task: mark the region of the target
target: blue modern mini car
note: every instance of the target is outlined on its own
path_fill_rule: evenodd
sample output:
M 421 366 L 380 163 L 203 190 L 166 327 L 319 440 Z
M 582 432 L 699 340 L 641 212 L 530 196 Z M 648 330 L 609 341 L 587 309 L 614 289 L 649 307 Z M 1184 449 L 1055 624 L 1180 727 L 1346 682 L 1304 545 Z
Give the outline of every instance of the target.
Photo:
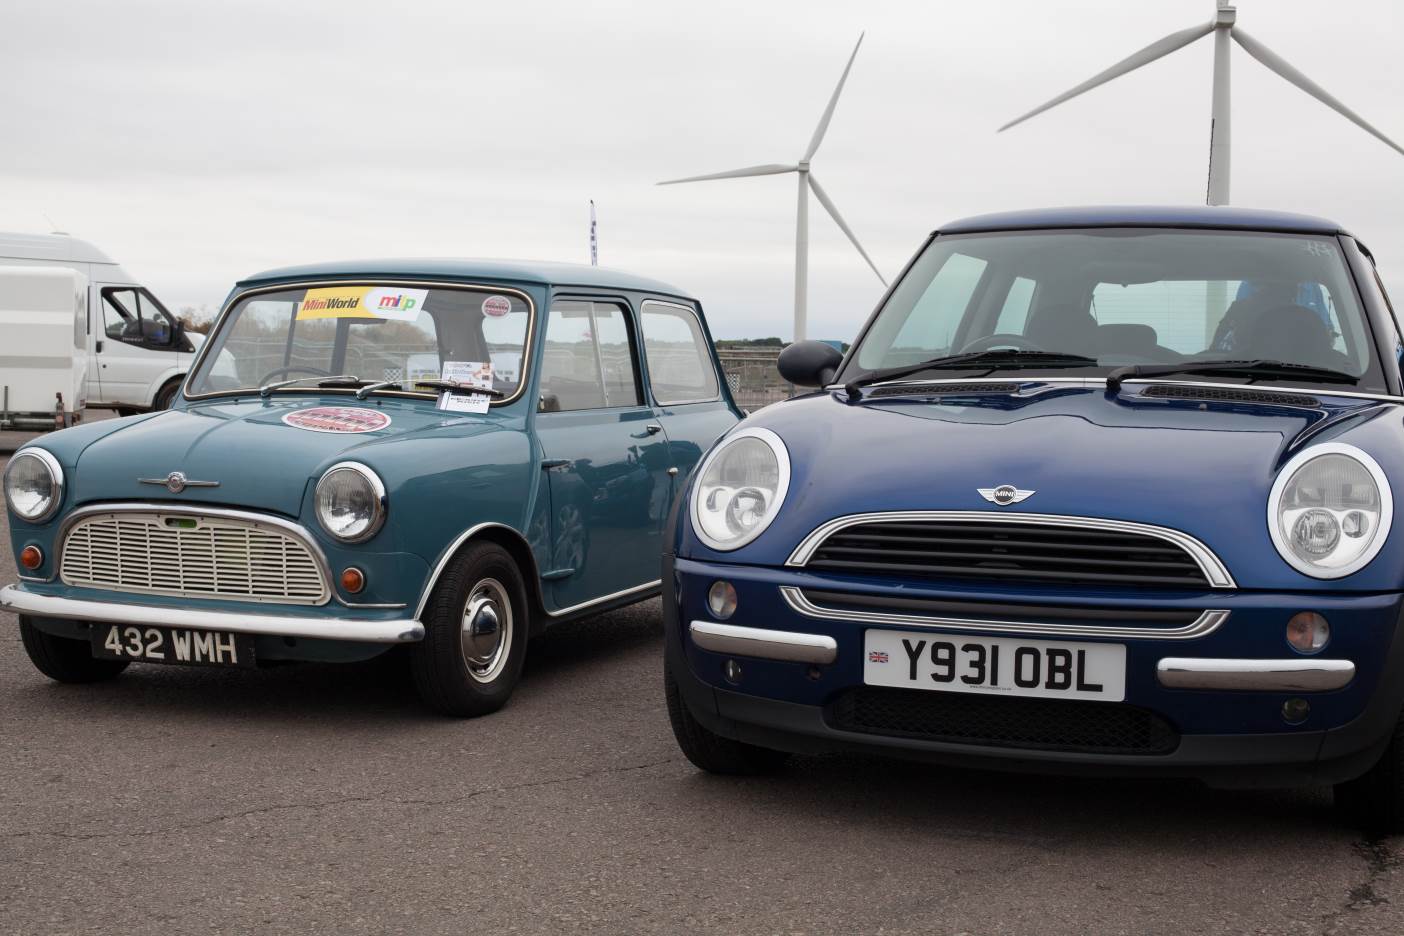
M 785 753 L 853 749 L 985 767 L 1196 777 L 1221 785 L 1335 784 L 1338 804 L 1375 827 L 1404 826 L 1404 630 L 1404 534 L 1392 530 L 1394 483 L 1404 483 L 1404 417 L 1400 330 L 1365 246 L 1331 221 L 1245 210 L 1136 208 L 1038 211 L 973 218 L 944 227 L 922 247 L 843 357 L 815 342 L 788 347 L 779 364 L 788 380 L 823 390 L 760 410 L 732 430 L 703 458 L 669 535 L 664 562 L 668 705 L 681 749 L 700 768 L 727 774 L 772 767 Z
M 551 624 L 657 595 L 658 559 L 669 507 L 702 453 L 741 418 L 719 373 L 699 302 L 666 284 L 590 267 L 463 261 L 374 261 L 281 269 L 254 276 L 235 286 L 172 410 L 67 429 L 24 447 L 10 460 L 3 482 L 21 583 L 0 590 L 0 606 L 18 613 L 24 645 L 38 669 L 59 681 L 84 682 L 115 676 L 132 662 L 239 666 L 286 660 L 360 660 L 408 643 L 415 680 L 426 703 L 450 715 L 478 715 L 502 706 L 519 677 L 529 636 Z

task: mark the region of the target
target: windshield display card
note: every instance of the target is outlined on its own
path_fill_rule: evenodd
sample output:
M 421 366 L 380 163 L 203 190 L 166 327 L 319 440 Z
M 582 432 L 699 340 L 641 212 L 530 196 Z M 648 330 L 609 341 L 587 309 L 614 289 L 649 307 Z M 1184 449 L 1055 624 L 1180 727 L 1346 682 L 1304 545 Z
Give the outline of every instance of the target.
M 465 389 L 457 390 L 447 390 L 441 393 L 437 405 L 437 409 L 454 412 L 487 413 L 489 408 L 490 398 L 487 394 L 474 394 L 468 388 L 477 387 L 491 390 L 493 383 L 491 362 L 470 362 L 444 361 L 439 379 L 464 385 Z

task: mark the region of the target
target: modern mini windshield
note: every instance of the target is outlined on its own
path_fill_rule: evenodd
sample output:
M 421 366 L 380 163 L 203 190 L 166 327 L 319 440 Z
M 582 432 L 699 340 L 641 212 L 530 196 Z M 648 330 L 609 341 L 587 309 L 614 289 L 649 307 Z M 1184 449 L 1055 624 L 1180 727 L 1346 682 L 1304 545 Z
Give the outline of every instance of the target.
M 493 387 L 504 400 L 516 395 L 522 378 L 531 313 L 527 300 L 513 293 L 461 288 L 422 288 L 389 283 L 310 286 L 251 294 L 239 300 L 222 319 L 187 390 L 190 396 L 255 390 L 285 383 L 279 390 L 335 390 L 347 393 L 385 383 L 371 392 L 437 392 L 428 387 L 415 391 L 417 380 L 433 381 L 490 368 Z
M 1120 367 L 1184 365 L 1205 380 L 1242 380 L 1341 385 L 1342 381 L 1383 387 L 1367 321 L 1357 299 L 1339 243 L 1330 236 L 1151 229 L 1099 229 L 937 237 L 919 257 L 865 334 L 842 379 L 847 382 L 902 369 L 924 375 L 926 361 L 938 377 L 1047 370 L 1060 376 L 1103 376 Z M 1223 362 L 1225 367 L 1207 376 L 1195 366 Z M 1086 367 L 1052 355 L 1089 357 Z M 1261 362 L 1283 363 L 1300 368 L 1265 368 Z M 940 361 L 960 354 L 969 360 Z M 1319 381 L 1305 367 L 1322 372 Z M 1018 354 L 980 354 L 1010 350 Z

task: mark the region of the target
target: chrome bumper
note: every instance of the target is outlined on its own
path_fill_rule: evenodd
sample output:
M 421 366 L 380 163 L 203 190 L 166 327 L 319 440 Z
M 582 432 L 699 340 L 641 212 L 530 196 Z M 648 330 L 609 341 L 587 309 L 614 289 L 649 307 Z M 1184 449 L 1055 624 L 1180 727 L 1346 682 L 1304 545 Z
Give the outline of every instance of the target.
M 1163 687 L 1175 689 L 1200 689 L 1230 691 L 1328 691 L 1342 688 L 1354 678 L 1356 667 L 1352 661 L 1336 659 L 1250 659 L 1164 658 L 1157 664 L 1157 679 Z
M 818 664 L 833 663 L 837 654 L 837 642 L 829 636 L 748 627 L 693 620 L 688 628 L 693 641 L 700 648 L 715 652 L 785 661 Z
M 320 618 L 239 612 L 215 611 L 86 600 L 38 594 L 11 585 L 0 589 L 0 610 L 31 616 L 117 624 L 148 625 L 234 632 L 251 634 L 380 643 L 402 643 L 420 641 L 424 636 L 424 626 L 414 619 L 370 620 L 330 617 Z

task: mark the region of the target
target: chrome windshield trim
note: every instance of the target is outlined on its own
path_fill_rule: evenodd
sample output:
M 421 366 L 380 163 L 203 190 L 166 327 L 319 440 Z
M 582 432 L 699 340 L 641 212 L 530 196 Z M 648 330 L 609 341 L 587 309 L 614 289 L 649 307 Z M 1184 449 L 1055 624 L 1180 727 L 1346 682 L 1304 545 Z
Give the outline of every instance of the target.
M 831 663 L 837 658 L 837 642 L 830 636 L 758 628 L 703 621 L 691 621 L 689 629 L 693 642 L 702 649 L 719 653 L 821 665 Z
M 817 604 L 809 599 L 799 587 L 780 586 L 781 596 L 792 610 L 811 618 L 859 623 L 958 629 L 984 633 L 1041 635 L 1049 636 L 1167 640 L 1186 640 L 1199 638 L 1214 633 L 1229 619 L 1230 611 L 1221 609 L 1205 610 L 1192 623 L 1179 627 L 1160 627 L 1072 624 L 1008 620 L 982 620 L 957 617 L 836 608 Z
M 1329 691 L 1342 688 L 1351 682 L 1355 675 L 1356 665 L 1350 660 L 1297 658 L 1283 659 L 1231 659 L 1166 657 L 1157 663 L 1157 680 L 1163 687 L 1177 689 L 1202 689 L 1226 691 Z
M 299 280 L 238 290 L 230 296 L 216 318 L 181 384 L 180 391 L 183 400 L 197 400 L 236 397 L 259 393 L 258 387 L 193 394 L 189 392 L 191 382 L 200 369 L 228 315 L 239 302 L 253 295 L 297 289 L 331 286 L 376 286 L 392 284 L 402 286 L 509 293 L 522 299 L 527 306 L 529 318 L 523 344 L 523 361 L 517 390 L 511 396 L 490 401 L 490 407 L 510 404 L 521 398 L 530 382 L 534 340 L 538 316 L 536 304 L 529 293 L 520 288 L 498 284 L 469 283 L 430 279 L 408 279 L 391 277 L 354 276 L 346 278 L 330 278 Z M 425 401 L 435 399 L 438 392 L 390 391 L 376 391 L 388 396 Z M 358 388 L 337 387 L 327 388 L 300 388 L 290 387 L 278 392 L 337 393 L 353 394 Z
M 272 527 L 300 541 L 307 549 L 317 564 L 323 579 L 324 590 L 323 597 L 315 606 L 326 606 L 335 591 L 327 557 L 313 537 L 300 524 L 266 514 L 235 509 L 211 507 L 201 505 L 153 502 L 92 503 L 72 511 L 64 519 L 56 535 L 55 577 L 59 577 L 68 534 L 77 523 L 92 516 L 143 513 L 218 518 Z M 188 600 L 244 600 L 260 603 L 281 603 L 275 598 L 233 598 L 225 596 L 193 596 Z
M 1011 523 L 1038 524 L 1144 535 L 1160 539 L 1178 546 L 1191 556 L 1213 588 L 1235 588 L 1236 584 L 1226 567 L 1206 545 L 1191 535 L 1174 529 L 1147 524 L 1102 518 L 988 511 L 945 511 L 919 510 L 879 512 L 848 515 L 825 522 L 802 540 L 785 563 L 789 567 L 804 567 L 823 542 L 832 534 L 846 528 L 871 522 L 902 522 L 945 521 L 965 523 Z
M 11 585 L 0 589 L 0 609 L 19 614 L 101 623 L 175 627 L 263 635 L 323 639 L 368 643 L 405 643 L 423 640 L 424 628 L 417 620 L 370 620 L 327 617 L 309 617 L 203 610 L 181 607 L 119 603 L 36 594 Z

